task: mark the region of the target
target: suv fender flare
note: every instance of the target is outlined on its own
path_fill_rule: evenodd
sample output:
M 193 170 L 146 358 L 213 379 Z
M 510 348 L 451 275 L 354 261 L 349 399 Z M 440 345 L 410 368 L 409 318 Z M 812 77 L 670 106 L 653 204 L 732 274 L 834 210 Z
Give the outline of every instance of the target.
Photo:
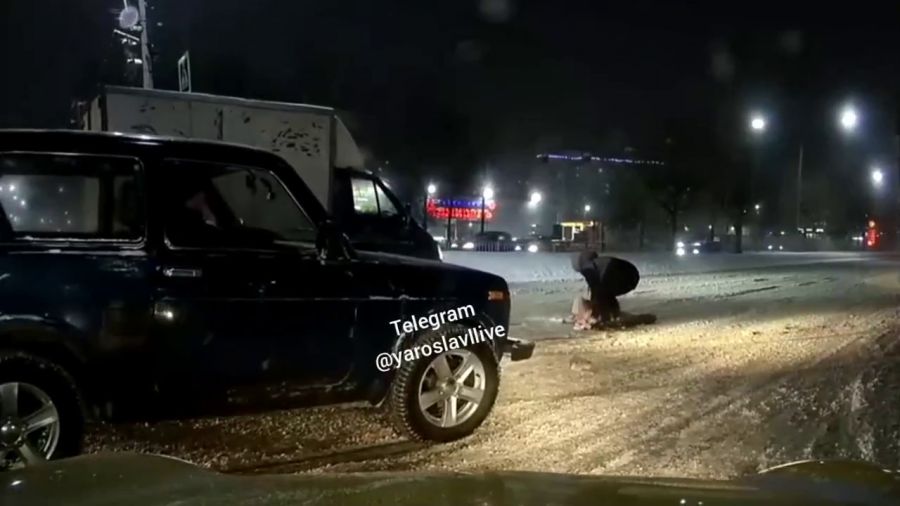
M 61 322 L 37 317 L 30 315 L 5 315 L 0 317 L 0 349 L 26 352 L 55 363 L 67 371 L 79 383 L 83 378 L 83 368 L 87 360 L 86 350 L 80 345 L 79 340 L 73 336 L 73 328 Z

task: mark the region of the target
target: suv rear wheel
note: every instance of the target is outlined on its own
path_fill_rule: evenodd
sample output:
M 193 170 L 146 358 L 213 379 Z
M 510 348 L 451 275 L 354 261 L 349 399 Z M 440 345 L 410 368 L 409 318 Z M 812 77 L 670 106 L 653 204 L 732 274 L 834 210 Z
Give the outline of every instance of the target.
M 84 418 L 78 391 L 70 375 L 58 365 L 29 354 L 12 352 L 0 352 L 0 470 L 39 464 L 47 460 L 79 454 L 83 435 Z
M 483 344 L 453 350 L 403 363 L 398 370 L 391 387 L 389 405 L 396 426 L 403 434 L 413 439 L 445 442 L 462 438 L 470 434 L 483 423 L 493 407 L 499 388 L 499 365 L 491 349 Z M 419 338 L 413 345 L 422 349 L 440 341 L 441 335 L 430 333 Z M 452 331 L 447 331 L 451 335 L 458 335 Z M 459 335 L 466 329 L 459 329 Z

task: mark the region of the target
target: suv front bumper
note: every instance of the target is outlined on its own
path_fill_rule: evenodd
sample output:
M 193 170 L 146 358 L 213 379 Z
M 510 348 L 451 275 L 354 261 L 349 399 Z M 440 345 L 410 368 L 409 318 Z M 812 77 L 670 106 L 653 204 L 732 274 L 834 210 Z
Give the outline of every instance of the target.
M 529 359 L 533 354 L 535 343 L 525 340 L 513 338 L 507 338 L 505 343 L 503 345 L 503 354 L 510 356 L 511 361 L 517 361 Z

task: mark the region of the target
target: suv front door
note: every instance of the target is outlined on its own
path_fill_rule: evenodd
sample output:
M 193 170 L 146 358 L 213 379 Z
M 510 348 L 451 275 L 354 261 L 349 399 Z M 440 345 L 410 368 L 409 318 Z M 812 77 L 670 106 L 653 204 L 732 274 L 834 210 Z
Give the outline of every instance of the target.
M 352 360 L 350 337 L 354 321 L 354 300 L 346 294 L 352 287 L 347 273 L 336 264 L 324 265 L 319 262 L 314 245 L 317 230 L 275 172 L 264 168 L 185 161 L 167 161 L 164 177 L 172 189 L 165 233 L 168 248 L 163 269 L 173 268 L 181 279 L 162 279 L 170 295 L 199 313 L 192 318 L 201 322 L 177 327 L 194 351 L 190 361 L 204 365 L 213 378 L 252 401 L 262 394 L 269 398 L 280 397 L 298 388 L 334 383 L 348 371 Z

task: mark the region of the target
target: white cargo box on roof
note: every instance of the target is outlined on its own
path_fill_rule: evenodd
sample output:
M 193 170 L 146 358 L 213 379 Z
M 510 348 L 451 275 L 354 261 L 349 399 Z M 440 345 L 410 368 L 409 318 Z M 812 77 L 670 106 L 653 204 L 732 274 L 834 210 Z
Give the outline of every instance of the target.
M 157 135 L 217 140 L 251 145 L 277 153 L 289 162 L 327 209 L 331 209 L 330 191 L 334 167 L 363 168 L 363 158 L 351 134 L 332 108 L 319 106 L 246 99 L 205 94 L 123 87 L 107 86 L 93 102 L 84 119 L 84 128 L 88 130 L 130 132 Z

